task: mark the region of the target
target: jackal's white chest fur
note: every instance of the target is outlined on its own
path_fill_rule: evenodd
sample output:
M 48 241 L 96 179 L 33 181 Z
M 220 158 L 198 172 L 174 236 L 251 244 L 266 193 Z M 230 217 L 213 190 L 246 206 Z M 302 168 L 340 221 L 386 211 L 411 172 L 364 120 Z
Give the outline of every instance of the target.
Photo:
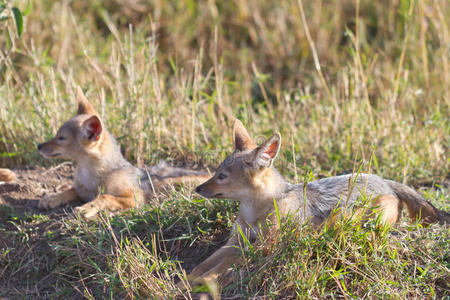
M 241 202 L 240 209 L 240 213 L 244 221 L 249 224 L 254 224 L 257 218 L 255 208 L 251 203 L 245 202 Z
M 79 166 L 76 170 L 75 174 L 74 187 L 81 198 L 85 201 L 89 201 L 96 197 L 96 195 L 101 191 L 99 191 L 101 184 L 101 178 L 98 174 L 94 174 L 87 168 Z

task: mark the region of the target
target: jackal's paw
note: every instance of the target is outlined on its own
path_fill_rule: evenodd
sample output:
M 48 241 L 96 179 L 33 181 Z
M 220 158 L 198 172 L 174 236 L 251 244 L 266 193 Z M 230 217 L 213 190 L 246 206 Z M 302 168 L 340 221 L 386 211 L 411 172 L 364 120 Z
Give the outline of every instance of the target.
M 187 281 L 186 279 L 182 279 L 176 284 L 176 288 L 180 291 L 182 292 L 195 290 L 195 287 L 200 286 L 207 286 L 214 299 L 219 298 L 221 297 L 214 297 L 214 295 L 219 295 L 219 286 L 220 286 L 216 276 L 206 276 L 194 277 L 189 275 L 188 277 L 187 275 Z
M 182 291 L 190 290 L 191 289 L 191 285 L 190 285 L 189 281 L 184 280 L 180 280 L 177 284 L 176 282 L 176 288 Z
M 39 201 L 38 207 L 41 209 L 51 209 L 56 207 L 60 205 L 60 197 L 57 195 L 50 195 L 52 196 L 47 196 L 43 198 Z
M 176 285 L 176 286 L 178 289 L 184 291 L 193 289 L 191 288 L 198 285 L 204 285 L 207 283 L 205 279 L 201 277 L 195 277 L 188 275 L 187 278 L 187 280 L 185 279 L 180 280 Z
M 99 210 L 93 203 L 87 203 L 83 205 L 75 208 L 74 210 L 75 214 L 76 214 L 86 219 L 91 220 L 96 218 L 98 214 Z

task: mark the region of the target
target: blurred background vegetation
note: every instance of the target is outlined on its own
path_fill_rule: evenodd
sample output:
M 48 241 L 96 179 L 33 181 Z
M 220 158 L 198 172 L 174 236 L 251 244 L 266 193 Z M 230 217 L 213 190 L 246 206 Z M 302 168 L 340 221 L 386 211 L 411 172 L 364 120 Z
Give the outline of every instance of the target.
M 448 175 L 450 77 L 449 66 L 449 2 L 400 0 L 387 1 L 343 0 L 315 1 L 268 1 L 264 0 L 196 1 L 183 0 L 165 1 L 115 0 L 95 1 L 14 1 L 8 4 L 25 12 L 22 37 L 17 37 L 12 21 L 1 27 L 0 44 L 3 50 L 8 43 L 6 32 L 13 36 L 11 52 L 2 51 L 0 75 L 1 120 L 0 125 L 0 164 L 11 167 L 52 162 L 42 160 L 35 149 L 36 144 L 50 138 L 61 124 L 75 112 L 74 86 L 80 85 L 103 116 L 108 128 L 118 139 L 127 157 L 138 164 L 153 163 L 160 157 L 173 157 L 172 153 L 202 157 L 205 163 L 213 166 L 231 150 L 231 123 L 236 116 L 245 122 L 254 136 L 280 131 L 283 138 L 282 172 L 298 175 L 311 170 L 319 176 L 351 171 L 355 161 L 372 159 L 373 171 L 398 180 L 420 180 L 442 182 Z

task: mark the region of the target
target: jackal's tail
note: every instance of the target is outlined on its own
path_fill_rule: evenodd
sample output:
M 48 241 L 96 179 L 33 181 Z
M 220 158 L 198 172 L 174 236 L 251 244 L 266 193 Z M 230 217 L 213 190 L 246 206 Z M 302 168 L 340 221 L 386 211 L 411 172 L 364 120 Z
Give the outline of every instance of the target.
M 210 178 L 210 176 L 207 172 L 195 170 L 184 168 L 170 166 L 166 161 L 160 161 L 157 165 L 151 166 L 144 170 L 146 172 L 153 178 L 157 179 L 163 184 L 169 184 L 184 183 L 191 182 L 195 184 L 199 184 Z
M 7 181 L 12 181 L 16 179 L 16 177 L 15 173 L 8 169 L 0 168 L 0 181 L 9 182 Z
M 450 214 L 444 211 L 442 211 L 433 206 L 430 202 L 426 200 L 417 192 L 411 188 L 403 184 L 389 180 L 385 180 L 388 184 L 393 190 L 397 196 L 406 206 L 409 213 L 411 219 L 416 220 L 420 219 L 424 224 L 438 223 L 443 224 L 450 224 Z

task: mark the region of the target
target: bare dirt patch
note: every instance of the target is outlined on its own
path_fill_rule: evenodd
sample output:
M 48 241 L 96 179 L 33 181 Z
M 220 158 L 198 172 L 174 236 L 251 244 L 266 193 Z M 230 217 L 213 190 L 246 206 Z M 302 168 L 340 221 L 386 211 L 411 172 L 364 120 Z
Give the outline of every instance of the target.
M 0 295 L 8 298 L 19 298 L 27 295 L 32 297 L 47 298 L 56 290 L 52 285 L 56 282 L 55 275 L 51 271 L 57 263 L 55 254 L 48 242 L 48 232 L 59 232 L 62 225 L 59 221 L 71 213 L 73 207 L 80 205 L 82 201 L 76 201 L 61 207 L 52 210 L 44 211 L 38 208 L 38 201 L 46 195 L 57 193 L 71 185 L 73 167 L 69 164 L 63 164 L 57 167 L 49 169 L 41 167 L 26 167 L 14 170 L 17 176 L 15 181 L 0 184 L 0 197 L 2 201 L 0 205 L 0 251 L 1 255 L 0 260 Z M 40 220 L 44 217 L 45 221 L 35 222 L 34 217 Z M 37 282 L 33 287 L 29 282 Z
M 29 214 L 40 213 L 48 214 L 54 216 L 64 212 L 68 212 L 74 207 L 83 203 L 80 201 L 76 201 L 49 211 L 43 211 L 38 208 L 38 202 L 44 196 L 58 193 L 70 187 L 72 181 L 73 165 L 65 163 L 54 168 L 47 169 L 43 167 L 28 167 L 14 170 L 17 176 L 16 181 L 0 184 L 0 194 L 4 203 L 12 207 L 18 213 L 25 213 Z

